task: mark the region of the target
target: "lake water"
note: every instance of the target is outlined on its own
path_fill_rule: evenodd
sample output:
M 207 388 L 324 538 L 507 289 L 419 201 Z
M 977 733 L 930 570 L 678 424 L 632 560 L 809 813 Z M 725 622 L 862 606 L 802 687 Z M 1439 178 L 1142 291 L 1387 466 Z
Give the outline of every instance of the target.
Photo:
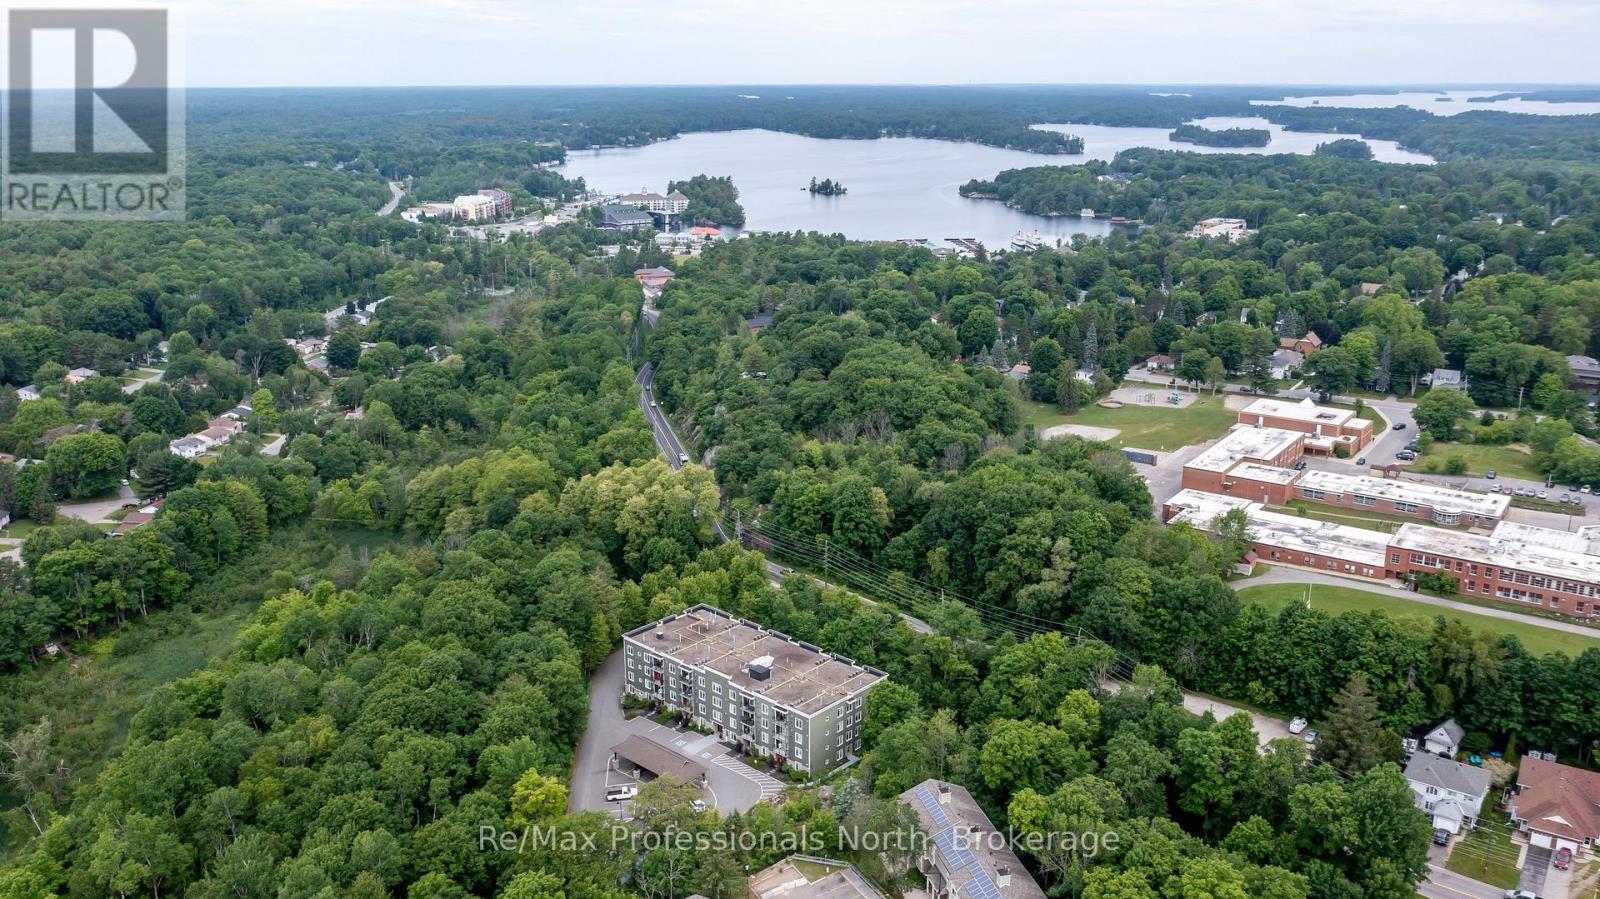
M 746 212 L 746 229 L 768 231 L 818 231 L 863 240 L 927 239 L 939 246 L 950 237 L 975 238 L 991 249 L 1004 249 L 1016 233 L 1037 231 L 1047 243 L 1070 240 L 1073 235 L 1104 236 L 1116 228 L 1104 219 L 1030 216 L 994 201 L 962 198 L 957 189 L 972 178 L 987 179 L 1006 169 L 1045 165 L 1071 165 L 1090 159 L 1110 159 L 1123 149 L 1144 146 L 1207 152 L 1225 151 L 1168 142 L 1166 129 L 1049 124 L 1036 127 L 1079 135 L 1086 141 L 1083 155 L 1043 155 L 966 143 L 908 138 L 868 140 L 829 140 L 761 130 L 695 133 L 637 148 L 571 151 L 561 171 L 568 177 L 583 177 L 591 189 L 609 193 L 665 189 L 667 182 L 701 173 L 732 177 Z M 1318 145 L 1341 135 L 1289 133 L 1256 118 L 1200 120 L 1210 127 L 1267 127 L 1274 133 L 1270 146 L 1231 151 L 1247 153 L 1309 153 Z M 1406 152 L 1388 141 L 1369 141 L 1377 158 L 1397 162 L 1432 162 L 1428 156 Z M 842 181 L 849 193 L 835 197 L 813 196 L 805 189 L 812 177 Z
M 1286 105 L 1300 107 L 1319 106 L 1337 108 L 1388 108 L 1407 106 L 1441 116 L 1452 116 L 1467 112 L 1487 110 L 1553 116 L 1566 116 L 1600 114 L 1600 102 L 1572 102 L 1554 103 L 1513 99 L 1488 102 L 1469 102 L 1469 98 L 1494 96 L 1506 91 L 1478 89 L 1429 92 L 1414 92 L 1287 97 L 1282 100 L 1252 100 L 1252 105 Z

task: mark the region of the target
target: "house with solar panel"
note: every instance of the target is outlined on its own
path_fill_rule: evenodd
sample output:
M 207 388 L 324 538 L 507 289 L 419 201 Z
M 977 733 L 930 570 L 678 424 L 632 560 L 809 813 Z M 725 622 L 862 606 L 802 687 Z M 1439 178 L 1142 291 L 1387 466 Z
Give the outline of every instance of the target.
M 884 672 L 703 604 L 624 634 L 625 693 L 648 699 L 658 707 L 680 711 L 696 724 L 713 732 L 720 741 L 806 773 L 825 773 L 855 758 L 860 750 L 860 730 L 867 693 L 888 678 Z
M 929 838 L 917 865 L 927 879 L 929 896 L 933 899 L 1044 899 L 1045 893 L 1030 876 L 1012 849 L 1006 833 L 998 832 L 966 788 L 932 778 L 900 794 L 899 800 L 913 808 Z

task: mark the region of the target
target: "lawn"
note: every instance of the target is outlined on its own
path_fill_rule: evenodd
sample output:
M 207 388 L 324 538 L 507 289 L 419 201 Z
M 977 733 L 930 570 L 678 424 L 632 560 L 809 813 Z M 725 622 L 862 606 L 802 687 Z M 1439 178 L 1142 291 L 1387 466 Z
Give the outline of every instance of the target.
M 1381 610 L 1400 620 L 1413 623 L 1420 628 L 1431 628 L 1435 619 L 1440 616 L 1459 620 L 1474 630 L 1516 636 L 1525 648 L 1537 655 L 1559 651 L 1573 657 L 1590 648 L 1600 649 L 1600 630 L 1592 637 L 1471 613 L 1442 609 L 1396 596 L 1388 596 L 1350 588 L 1316 585 L 1310 590 L 1312 607 L 1335 615 L 1347 611 L 1364 611 Z M 1304 602 L 1307 586 L 1296 584 L 1275 584 L 1243 588 L 1237 592 L 1241 599 L 1277 610 L 1292 602 Z
M 1451 852 L 1446 864 L 1447 870 L 1505 889 L 1513 889 L 1519 884 L 1520 872 L 1515 863 L 1519 849 L 1510 841 L 1509 815 L 1495 807 L 1493 797 L 1485 801 L 1478 828 L 1459 840 Z
M 1393 515 L 1382 513 L 1367 513 L 1357 514 L 1347 510 L 1331 508 L 1325 505 L 1303 500 L 1290 500 L 1286 508 L 1272 510 L 1284 513 L 1320 521 L 1332 522 L 1392 534 L 1401 524 L 1417 523 L 1418 519 L 1414 516 Z
M 1459 455 L 1467 462 L 1467 474 L 1483 477 L 1489 469 L 1496 470 L 1498 475 L 1539 481 L 1544 481 L 1545 476 L 1534 467 L 1532 454 L 1527 448 L 1516 445 L 1491 445 L 1436 442 L 1429 453 L 1417 463 L 1417 470 L 1426 471 L 1430 461 L 1437 471 L 1443 471 L 1446 459 L 1453 455 Z
M 1237 421 L 1237 414 L 1224 408 L 1224 395 L 1202 395 L 1189 407 L 1180 409 L 1167 406 L 1153 407 L 1131 405 L 1116 409 L 1088 406 L 1072 416 L 1061 413 L 1051 405 L 1027 401 L 1023 403 L 1023 421 L 1039 430 L 1062 424 L 1080 425 L 1118 429 L 1122 433 L 1108 442 L 1115 446 L 1167 451 L 1205 442 L 1222 435 Z

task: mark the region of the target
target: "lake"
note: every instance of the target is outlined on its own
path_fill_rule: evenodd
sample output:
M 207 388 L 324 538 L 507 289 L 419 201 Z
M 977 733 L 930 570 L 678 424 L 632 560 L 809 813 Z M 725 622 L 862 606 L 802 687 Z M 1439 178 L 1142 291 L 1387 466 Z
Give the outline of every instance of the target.
M 1253 100 L 1252 105 L 1284 105 L 1300 107 L 1318 106 L 1336 108 L 1356 108 L 1365 109 L 1407 106 L 1436 115 L 1451 116 L 1467 112 L 1489 110 L 1515 113 L 1557 116 L 1600 114 L 1600 102 L 1569 102 L 1555 103 L 1517 99 L 1498 100 L 1491 102 L 1469 102 L 1469 98 L 1495 96 L 1506 91 L 1494 89 L 1436 91 L 1287 97 L 1281 100 Z
M 1043 155 L 966 143 L 909 138 L 866 140 L 821 139 L 764 130 L 692 133 L 639 148 L 570 151 L 561 172 L 569 177 L 583 177 L 591 189 L 611 194 L 643 190 L 664 191 L 668 181 L 702 173 L 733 178 L 751 230 L 836 232 L 857 240 L 929 239 L 937 245 L 952 237 L 975 237 L 990 249 L 1004 249 L 1016 233 L 1037 231 L 1047 243 L 1070 240 L 1074 235 L 1104 236 L 1116 228 L 1107 220 L 1033 216 L 994 201 L 962 198 L 957 189 L 971 178 L 988 179 L 1004 169 L 1046 165 L 1072 165 L 1091 159 L 1109 160 L 1125 148 L 1153 147 L 1215 153 L 1228 151 L 1167 141 L 1168 129 L 1046 124 L 1035 127 L 1078 135 L 1085 139 L 1085 152 L 1077 155 Z M 1257 118 L 1199 120 L 1209 127 L 1267 127 L 1274 135 L 1268 147 L 1231 150 L 1243 153 L 1305 153 L 1342 135 L 1286 132 Z M 1390 141 L 1369 141 L 1379 160 L 1430 163 L 1428 156 L 1403 150 Z M 805 189 L 812 177 L 843 182 L 849 193 L 833 197 L 813 196 Z

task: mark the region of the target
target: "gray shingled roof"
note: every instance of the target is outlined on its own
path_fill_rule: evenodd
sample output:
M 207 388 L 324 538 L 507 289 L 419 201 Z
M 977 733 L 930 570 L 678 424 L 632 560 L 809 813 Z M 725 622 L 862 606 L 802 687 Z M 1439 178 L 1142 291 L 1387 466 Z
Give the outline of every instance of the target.
M 1484 769 L 1446 759 L 1424 752 L 1418 752 L 1407 762 L 1405 773 L 1407 780 L 1480 797 L 1486 796 L 1490 786 L 1490 776 Z

